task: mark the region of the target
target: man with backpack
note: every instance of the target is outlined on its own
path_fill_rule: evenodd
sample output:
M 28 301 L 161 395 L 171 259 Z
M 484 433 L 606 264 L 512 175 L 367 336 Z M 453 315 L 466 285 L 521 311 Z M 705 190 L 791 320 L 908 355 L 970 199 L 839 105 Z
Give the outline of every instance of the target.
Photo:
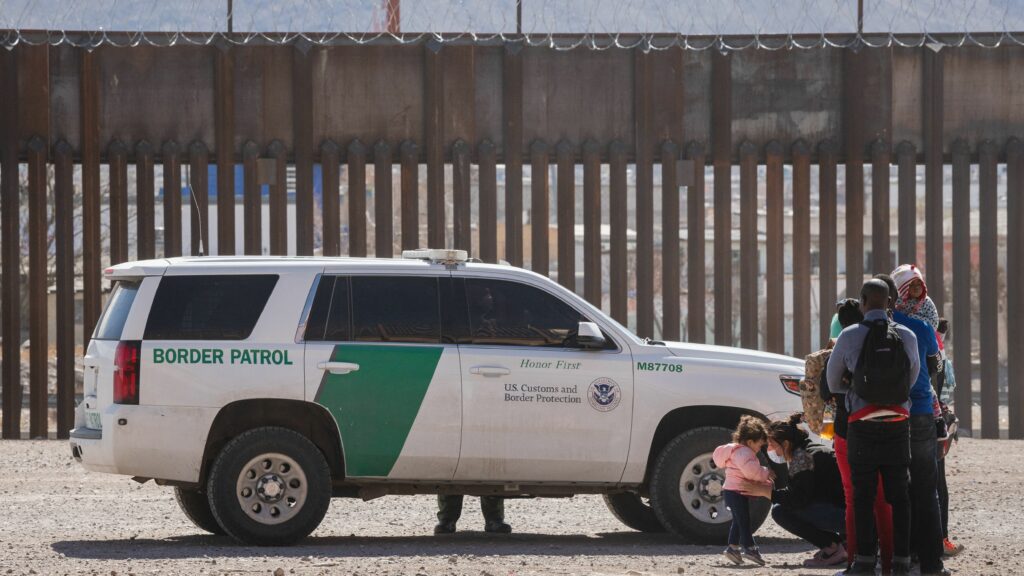
M 935 331 L 929 323 L 896 310 L 896 284 L 889 275 L 879 274 L 873 277 L 886 283 L 889 290 L 889 308 L 892 312 L 892 321 L 911 330 L 917 339 L 917 353 L 921 369 L 910 391 L 911 406 L 909 411 L 910 439 L 910 474 L 909 495 L 911 503 L 911 550 L 918 556 L 920 563 L 920 573 L 924 576 L 943 576 L 949 574 L 943 566 L 943 527 L 937 489 L 938 483 L 936 415 L 941 416 L 930 375 L 936 372 L 941 358 Z
M 895 575 L 910 574 L 910 531 L 911 513 L 908 489 L 910 458 L 910 430 L 909 421 L 911 385 L 917 380 L 921 366 L 916 337 L 912 331 L 890 321 L 887 313 L 890 297 L 889 288 L 883 280 L 873 279 L 864 284 L 860 295 L 864 321 L 844 329 L 836 341 L 826 369 L 827 384 L 834 393 L 844 394 L 848 413 L 847 446 L 854 491 L 857 553 L 852 564 L 843 574 L 875 574 L 877 542 L 874 514 L 874 503 L 880 474 L 886 499 L 892 507 L 894 552 L 893 567 Z M 846 372 L 853 376 L 844 379 Z

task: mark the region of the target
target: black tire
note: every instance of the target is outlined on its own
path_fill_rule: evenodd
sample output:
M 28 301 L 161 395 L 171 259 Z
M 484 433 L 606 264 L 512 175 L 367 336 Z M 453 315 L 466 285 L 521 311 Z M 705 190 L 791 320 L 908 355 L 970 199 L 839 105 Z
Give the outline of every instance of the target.
M 648 533 L 662 533 L 667 532 L 650 506 L 640 495 L 634 492 L 603 495 L 605 503 L 613 515 L 626 526 L 638 531 Z
M 309 535 L 321 522 L 329 506 L 331 495 L 331 476 L 327 461 L 317 447 L 303 435 L 284 428 L 266 427 L 250 430 L 236 437 L 225 446 L 213 463 L 207 485 L 207 492 L 213 516 L 228 535 L 243 544 L 266 546 L 290 545 Z
M 711 454 L 717 446 L 730 441 L 731 430 L 719 427 L 699 427 L 681 434 L 670 441 L 657 456 L 650 481 L 650 504 L 658 519 L 666 529 L 690 542 L 701 544 L 726 544 L 731 517 L 720 495 L 716 495 L 715 482 L 724 482 L 724 472 L 707 463 Z M 770 510 L 770 502 L 762 498 L 756 498 L 751 501 L 750 511 L 752 531 L 756 531 L 765 520 Z M 703 479 L 682 485 L 684 471 L 691 477 L 698 476 Z M 690 491 L 685 503 L 682 494 L 684 488 Z M 703 490 L 703 486 L 710 486 L 711 490 Z
M 185 516 L 197 527 L 212 534 L 223 535 L 225 531 L 217 522 L 210 508 L 209 501 L 205 493 L 198 490 L 179 487 L 174 488 L 175 499 Z

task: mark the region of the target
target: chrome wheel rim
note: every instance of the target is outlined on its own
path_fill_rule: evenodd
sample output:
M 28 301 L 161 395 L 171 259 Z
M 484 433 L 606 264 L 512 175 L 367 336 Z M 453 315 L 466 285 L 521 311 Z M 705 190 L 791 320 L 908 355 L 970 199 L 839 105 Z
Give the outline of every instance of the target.
M 278 453 L 267 453 L 253 458 L 241 469 L 236 485 L 236 494 L 240 507 L 248 517 L 262 524 L 271 525 L 283 523 L 295 517 L 304 505 L 308 492 L 307 478 L 300 466 L 291 457 Z
M 689 514 L 702 522 L 712 524 L 720 524 L 731 521 L 731 512 L 726 508 L 723 496 L 723 488 L 725 480 L 725 473 L 714 464 L 711 452 L 696 457 L 687 464 L 680 477 L 679 485 L 680 497 L 683 505 Z

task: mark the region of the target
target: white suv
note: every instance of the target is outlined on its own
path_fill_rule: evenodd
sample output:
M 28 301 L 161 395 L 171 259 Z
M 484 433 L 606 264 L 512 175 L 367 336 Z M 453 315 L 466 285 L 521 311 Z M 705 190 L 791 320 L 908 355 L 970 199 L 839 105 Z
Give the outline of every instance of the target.
M 774 418 L 799 410 L 798 384 L 804 363 L 789 357 L 741 349 L 639 339 L 586 301 L 547 278 L 515 267 L 467 262 L 463 251 L 408 251 L 402 259 L 205 257 L 130 262 L 104 271 L 115 287 L 87 350 L 84 395 L 70 439 L 72 454 L 89 470 L 127 475 L 174 487 L 180 507 L 198 527 L 252 544 L 281 545 L 306 537 L 322 521 L 332 497 L 374 498 L 394 494 L 457 494 L 532 497 L 603 493 L 611 511 L 628 526 L 643 531 L 671 531 L 698 543 L 723 541 L 731 518 L 721 498 L 723 475 L 710 458 L 744 413 Z M 766 518 L 767 505 L 755 508 L 755 526 Z

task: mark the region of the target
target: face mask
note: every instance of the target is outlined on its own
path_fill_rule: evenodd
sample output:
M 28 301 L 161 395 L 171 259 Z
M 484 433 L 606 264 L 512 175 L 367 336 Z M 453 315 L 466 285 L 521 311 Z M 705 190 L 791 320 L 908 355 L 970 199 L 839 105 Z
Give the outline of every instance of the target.
M 768 457 L 773 463 L 780 464 L 785 464 L 786 462 L 785 458 L 781 455 L 774 451 L 770 450 L 766 452 Z

